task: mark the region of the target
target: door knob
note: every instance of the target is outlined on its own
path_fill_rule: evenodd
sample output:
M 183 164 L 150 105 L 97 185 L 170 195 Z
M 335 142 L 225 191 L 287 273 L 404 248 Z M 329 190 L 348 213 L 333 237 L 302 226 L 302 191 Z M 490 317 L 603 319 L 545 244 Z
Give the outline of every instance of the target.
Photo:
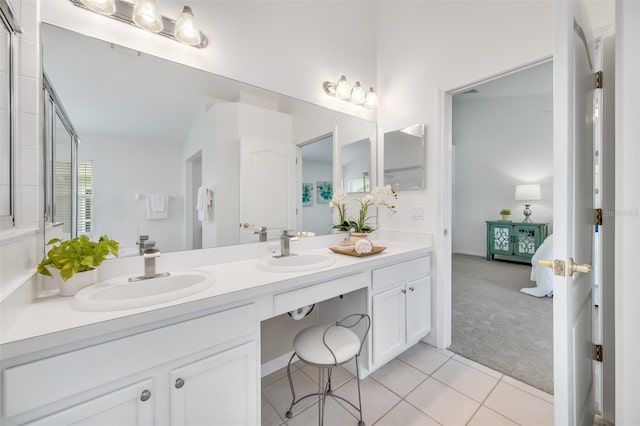
M 552 260 L 548 260 L 544 259 L 546 260 L 539 260 L 539 266 L 548 268 L 553 269 L 553 262 Z
M 576 272 L 584 273 L 588 273 L 591 272 L 592 268 L 593 267 L 589 264 L 576 264 L 573 259 L 574 258 L 569 258 L 568 263 L 568 268 L 569 276 L 574 276 L 572 275 Z
M 553 270 L 554 275 L 559 276 L 565 276 L 565 262 L 561 260 L 555 259 L 557 260 L 547 260 L 545 259 L 538 262 L 541 267 L 547 267 Z
M 183 378 L 178 378 L 175 383 L 175 388 L 179 389 L 183 387 L 185 383 Z

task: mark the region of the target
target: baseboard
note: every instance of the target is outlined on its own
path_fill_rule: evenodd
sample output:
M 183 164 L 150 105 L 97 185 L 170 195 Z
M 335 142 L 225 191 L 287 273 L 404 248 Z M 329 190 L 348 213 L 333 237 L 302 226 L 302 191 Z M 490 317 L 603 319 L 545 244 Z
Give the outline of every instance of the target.
M 478 252 L 466 250 L 452 250 L 452 254 L 458 254 L 469 255 L 473 256 L 486 257 L 486 253 L 482 252 Z
M 282 355 L 261 365 L 261 377 L 266 376 L 283 368 L 286 367 L 290 359 L 294 352 L 292 351 Z

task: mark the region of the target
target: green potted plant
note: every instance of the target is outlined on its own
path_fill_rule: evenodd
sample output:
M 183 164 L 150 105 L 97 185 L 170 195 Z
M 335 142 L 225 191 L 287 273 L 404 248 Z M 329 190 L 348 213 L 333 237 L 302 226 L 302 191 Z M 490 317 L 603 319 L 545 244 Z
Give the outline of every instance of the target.
M 394 215 L 396 212 L 396 207 L 393 201 L 397 199 L 397 194 L 395 190 L 389 186 L 383 187 L 374 187 L 371 193 L 358 201 L 360 205 L 358 219 L 348 221 L 352 231 L 351 233 L 352 241 L 362 238 L 367 238 L 367 234 L 372 232 L 376 229 L 366 223 L 369 219 L 368 212 L 368 208 L 371 206 L 382 206 L 387 207 Z
M 346 199 L 347 195 L 345 191 L 341 189 L 338 189 L 334 191 L 333 197 L 330 202 L 330 205 L 337 210 L 338 214 L 338 222 L 332 226 L 337 232 L 348 232 L 351 226 L 350 225 L 346 215 Z
M 509 209 L 502 209 L 500 212 L 501 217 L 502 215 L 502 220 L 505 221 L 511 221 L 511 210 Z
M 38 266 L 38 273 L 52 278 L 58 282 L 62 296 L 72 296 L 82 288 L 95 283 L 97 279 L 96 268 L 101 265 L 108 255 L 118 256 L 119 242 L 110 239 L 107 235 L 102 235 L 97 242 L 91 241 L 86 235 L 63 241 L 57 237 L 48 242 L 46 246 L 52 246 Z M 50 268 L 57 270 L 53 274 Z

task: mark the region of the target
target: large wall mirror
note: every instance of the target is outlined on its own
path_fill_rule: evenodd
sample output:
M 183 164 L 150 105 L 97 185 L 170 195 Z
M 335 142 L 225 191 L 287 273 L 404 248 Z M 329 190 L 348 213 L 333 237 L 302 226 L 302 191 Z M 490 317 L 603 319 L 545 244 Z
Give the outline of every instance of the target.
M 282 229 L 330 229 L 330 223 L 317 226 L 302 218 L 302 175 L 296 160 L 300 144 L 332 134 L 334 146 L 342 146 L 363 140 L 374 147 L 376 142 L 375 123 L 192 68 L 47 24 L 42 24 L 43 69 L 78 139 L 72 175 L 74 192 L 70 235 L 85 233 L 96 238 L 105 233 L 120 242 L 122 254 L 137 253 L 135 242 L 140 234 L 148 234 L 164 252 L 259 242 L 258 227 L 267 227 L 268 240 L 277 238 Z M 63 159 L 62 152 L 52 158 Z M 335 174 L 326 179 L 332 183 Z M 329 209 L 329 203 L 318 207 Z
M 384 184 L 392 186 L 395 190 L 411 190 L 424 189 L 425 185 L 425 166 L 426 162 L 425 149 L 425 131 L 424 124 L 420 123 L 409 127 L 385 133 L 384 138 Z

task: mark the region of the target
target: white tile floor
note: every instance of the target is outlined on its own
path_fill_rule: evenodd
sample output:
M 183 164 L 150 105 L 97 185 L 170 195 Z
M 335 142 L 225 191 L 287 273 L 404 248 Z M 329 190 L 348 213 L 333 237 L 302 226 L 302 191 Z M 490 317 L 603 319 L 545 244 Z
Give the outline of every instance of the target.
M 454 425 L 553 425 L 553 396 L 460 356 L 419 343 L 365 379 L 361 383 L 364 417 L 367 426 Z M 292 396 L 284 369 L 263 378 L 262 383 L 262 426 L 289 425 L 317 425 L 318 412 L 316 398 L 310 398 L 296 408 L 293 419 L 286 419 L 284 414 L 288 409 Z M 326 406 L 325 426 L 357 425 L 356 412 L 344 402 L 329 398 Z M 317 390 L 317 369 L 298 363 L 292 367 L 294 385 L 300 396 Z M 355 377 L 341 367 L 334 374 L 333 381 L 335 393 L 357 402 Z

